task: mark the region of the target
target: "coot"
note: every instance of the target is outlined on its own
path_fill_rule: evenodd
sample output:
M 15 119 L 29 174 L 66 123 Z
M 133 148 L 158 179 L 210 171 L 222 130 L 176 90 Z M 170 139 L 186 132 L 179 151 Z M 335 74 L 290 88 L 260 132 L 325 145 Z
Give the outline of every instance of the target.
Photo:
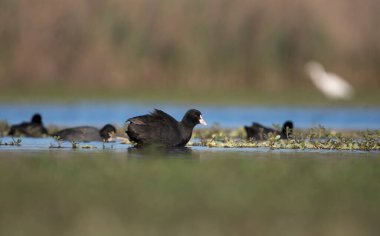
M 37 113 L 32 116 L 32 117 L 30 122 L 23 122 L 19 124 L 13 125 L 11 127 L 8 133 L 8 135 L 13 136 L 17 136 L 36 137 L 42 137 L 42 136 L 47 134 L 48 133 L 47 129 L 43 126 L 42 120 L 42 116 Z
M 281 132 L 264 126 L 258 123 L 253 122 L 252 126 L 246 126 L 244 127 L 246 131 L 247 135 L 247 139 L 263 140 L 267 138 L 269 133 L 272 133 L 276 135 L 280 135 L 281 139 L 286 139 L 292 134 L 293 126 L 293 122 L 289 121 L 286 121 L 283 125 Z
M 83 126 L 71 128 L 64 129 L 53 134 L 52 133 L 53 138 L 55 136 L 59 137 L 63 140 L 72 141 L 84 142 L 97 141 L 109 141 L 109 140 L 112 136 L 112 134 L 116 132 L 116 128 L 113 125 L 107 124 L 100 130 L 99 129 L 91 126 Z
M 146 115 L 134 117 L 127 120 L 129 124 L 126 132 L 130 140 L 136 143 L 138 147 L 150 145 L 166 147 L 182 147 L 186 145 L 191 138 L 193 129 L 197 124 L 208 125 L 202 117 L 201 112 L 195 109 L 188 110 L 181 121 L 179 122 L 169 115 L 161 110 L 156 109 L 151 113 Z

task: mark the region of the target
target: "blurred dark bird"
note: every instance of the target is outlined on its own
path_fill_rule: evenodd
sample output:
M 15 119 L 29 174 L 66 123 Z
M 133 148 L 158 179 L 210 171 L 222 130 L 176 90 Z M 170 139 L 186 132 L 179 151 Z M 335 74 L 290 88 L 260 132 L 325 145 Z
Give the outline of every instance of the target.
M 194 109 L 188 110 L 181 121 L 179 122 L 171 116 L 160 110 L 155 109 L 151 114 L 134 117 L 127 120 L 129 123 L 126 132 L 130 140 L 136 143 L 138 147 L 150 145 L 165 147 L 182 147 L 186 145 L 191 138 L 193 129 L 198 124 L 207 125 L 206 121 L 203 119 L 200 111 Z
M 100 130 L 98 128 L 90 126 L 83 126 L 71 128 L 64 129 L 57 132 L 51 135 L 51 136 L 56 137 L 58 137 L 63 140 L 72 141 L 84 142 L 97 141 L 110 141 L 110 140 L 115 132 L 116 134 L 116 129 L 113 125 L 107 124 Z
M 349 83 L 339 76 L 335 74 L 326 72 L 321 64 L 317 62 L 313 61 L 307 63 L 305 67 L 308 74 L 310 78 L 316 87 L 328 98 L 332 100 L 342 99 L 349 100 L 353 98 L 354 93 L 354 89 Z
M 43 126 L 42 119 L 41 115 L 37 113 L 32 116 L 32 117 L 30 122 L 23 122 L 19 124 L 13 125 L 10 128 L 8 135 L 13 136 L 38 137 L 42 137 L 42 136 L 47 134 L 48 133 L 47 129 Z
M 290 136 L 292 135 L 293 127 L 293 122 L 289 121 L 286 121 L 283 125 L 282 130 L 280 131 L 275 130 L 271 128 L 266 127 L 258 123 L 253 122 L 252 126 L 244 126 L 245 130 L 247 134 L 247 139 L 264 140 L 268 138 L 269 133 L 271 133 L 275 135 L 280 135 L 281 140 L 282 139 L 286 139 Z

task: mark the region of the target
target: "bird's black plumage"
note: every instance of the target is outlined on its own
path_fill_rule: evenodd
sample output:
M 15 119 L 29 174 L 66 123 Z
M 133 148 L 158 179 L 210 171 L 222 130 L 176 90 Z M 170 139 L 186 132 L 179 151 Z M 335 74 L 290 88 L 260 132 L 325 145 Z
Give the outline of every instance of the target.
M 194 109 L 188 110 L 181 121 L 179 122 L 169 115 L 161 110 L 156 109 L 151 113 L 146 115 L 134 117 L 127 120 L 129 123 L 126 132 L 130 140 L 134 142 L 139 146 L 144 146 L 151 145 L 169 147 L 182 147 L 186 145 L 191 138 L 193 129 L 199 123 L 206 125 L 206 123 L 203 119 L 200 111 Z
M 30 122 L 23 122 L 19 124 L 13 125 L 10 128 L 8 135 L 13 136 L 17 136 L 36 137 L 42 137 L 42 136 L 47 134 L 48 133 L 47 129 L 43 126 L 42 117 L 40 114 L 36 113 L 32 117 Z
M 246 126 L 244 127 L 247 134 L 247 139 L 249 139 L 262 140 L 267 139 L 269 133 L 272 133 L 276 135 L 280 135 L 281 139 L 287 139 L 292 133 L 293 127 L 293 123 L 290 121 L 286 121 L 283 125 L 282 129 L 281 131 L 275 130 L 271 128 L 266 127 L 260 124 L 255 122 L 250 126 Z
M 90 126 L 83 126 L 71 128 L 64 129 L 52 134 L 53 138 L 54 136 L 58 137 L 63 140 L 72 141 L 84 142 L 97 141 L 105 141 L 109 140 L 110 137 L 111 139 L 111 133 L 115 133 L 117 129 L 113 126 L 109 124 L 108 124 L 103 127 L 103 128 L 99 130 L 100 129 Z

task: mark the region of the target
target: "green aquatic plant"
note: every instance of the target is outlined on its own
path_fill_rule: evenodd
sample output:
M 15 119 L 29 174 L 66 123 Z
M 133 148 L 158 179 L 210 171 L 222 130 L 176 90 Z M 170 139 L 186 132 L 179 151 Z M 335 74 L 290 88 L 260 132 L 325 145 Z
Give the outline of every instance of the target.
M 290 130 L 293 130 L 288 127 L 287 128 L 286 126 L 285 131 L 286 138 L 291 138 L 292 134 L 292 131 Z
M 375 149 L 379 149 L 379 136 L 378 132 L 367 130 L 363 132 L 362 133 L 362 137 L 363 141 L 360 143 L 360 147 L 364 150 L 368 150 L 367 151 Z
M 83 149 L 96 149 L 97 147 L 96 146 L 88 145 L 84 145 L 80 147 Z
M 102 144 L 102 148 L 103 150 L 107 149 L 106 144 L 106 143 L 110 143 L 106 141 L 103 141 Z M 113 149 L 114 147 L 114 146 L 112 143 L 110 146 L 110 149 Z
M 321 125 L 318 125 L 318 130 L 317 128 L 318 136 L 319 139 L 324 138 L 327 136 L 327 132 L 325 127 Z
M 214 124 L 209 128 L 198 129 L 194 130 L 193 134 L 193 138 L 200 139 L 209 139 L 216 135 L 216 136 L 221 137 L 227 136 L 234 139 L 236 138 L 240 138 L 241 139 L 246 137 L 245 131 L 243 127 L 241 127 L 237 129 L 225 129 L 220 127 L 220 125 L 216 123 L 217 124 Z
M 77 149 L 78 147 L 78 145 L 79 143 L 75 141 L 73 141 L 71 142 L 72 146 L 72 149 Z
M 0 120 L 0 137 L 5 136 L 6 136 L 9 129 L 9 126 L 7 122 L 5 121 Z
M 59 136 L 55 136 L 53 137 L 57 145 L 50 144 L 50 147 L 48 148 L 62 148 L 62 145 L 63 141 L 61 137 Z
M 21 146 L 22 139 L 21 138 L 17 138 L 16 140 L 12 138 L 12 144 L 16 146 Z
M 274 149 L 278 147 L 279 146 L 278 142 L 280 139 L 281 138 L 280 135 L 277 135 L 273 133 L 269 133 L 268 136 L 268 144 L 271 149 Z
M 17 138 L 17 139 L 12 138 L 12 141 L 8 142 L 2 142 L 4 141 L 0 140 L 0 146 L 21 146 L 22 140 L 21 138 Z
M 281 139 L 280 135 L 270 133 L 265 136 L 265 140 L 245 140 L 239 131 L 226 129 L 224 130 L 219 127 L 215 126 L 210 129 L 198 131 L 197 136 L 200 140 L 199 142 L 192 142 L 187 145 L 191 146 L 220 147 L 228 148 L 232 147 L 245 148 L 251 148 L 262 147 L 272 149 L 297 149 L 338 150 L 350 150 L 373 151 L 380 151 L 380 131 L 364 131 L 359 132 L 355 131 L 337 132 L 333 130 L 328 130 L 320 125 L 316 127 L 304 130 L 294 130 L 292 135 L 287 139 Z M 229 135 L 233 133 L 238 134 L 239 135 Z
M 188 146 L 200 146 L 212 148 L 267 148 L 271 150 L 279 149 L 324 150 L 349 150 L 372 151 L 380 151 L 380 130 L 350 131 L 340 131 L 330 130 L 320 125 L 309 129 L 294 129 L 291 136 L 288 129 L 288 139 L 281 139 L 280 135 L 273 133 L 263 135 L 264 140 L 255 140 L 253 139 L 247 140 L 244 128 L 232 129 L 229 128 L 225 129 L 216 124 L 207 129 L 198 129 L 194 131 L 193 138 L 188 144 Z M 22 139 L 12 139 L 11 143 L 0 140 L 0 145 L 6 145 L 21 146 Z M 50 148 L 62 148 L 63 140 L 58 136 L 54 137 L 55 143 L 50 145 Z M 72 148 L 97 148 L 89 145 L 79 146 L 78 142 L 71 142 Z M 107 149 L 106 141 L 102 141 L 101 149 Z M 113 150 L 113 144 L 109 147 Z M 129 142 L 122 141 L 120 144 Z
M 279 131 L 281 130 L 281 125 L 276 123 L 273 123 L 272 126 L 274 130 Z

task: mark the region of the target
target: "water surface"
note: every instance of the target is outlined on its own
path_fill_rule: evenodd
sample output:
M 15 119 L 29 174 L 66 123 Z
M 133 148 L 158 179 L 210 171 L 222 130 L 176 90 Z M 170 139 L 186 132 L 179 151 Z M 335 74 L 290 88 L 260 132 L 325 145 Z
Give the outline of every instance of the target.
M 87 125 L 102 126 L 107 123 L 110 123 L 122 126 L 127 119 L 134 116 L 145 114 L 151 111 L 155 108 L 163 110 L 180 120 L 185 112 L 190 108 L 196 108 L 200 110 L 209 124 L 217 123 L 223 127 L 228 128 L 235 128 L 250 124 L 254 121 L 269 126 L 273 124 L 281 124 L 286 120 L 292 120 L 297 128 L 309 128 L 320 124 L 328 128 L 337 129 L 380 129 L 380 108 L 373 107 L 369 108 L 363 108 L 355 107 L 351 108 L 345 107 L 273 107 L 235 106 L 216 106 L 194 105 L 191 107 L 188 105 L 176 105 L 157 103 L 141 103 L 119 102 L 106 103 L 104 102 L 77 102 L 79 103 L 35 104 L 0 104 L 0 120 L 4 120 L 11 124 L 18 123 L 29 119 L 33 114 L 37 112 L 41 113 L 45 124 L 52 124 L 60 126 L 72 126 Z

